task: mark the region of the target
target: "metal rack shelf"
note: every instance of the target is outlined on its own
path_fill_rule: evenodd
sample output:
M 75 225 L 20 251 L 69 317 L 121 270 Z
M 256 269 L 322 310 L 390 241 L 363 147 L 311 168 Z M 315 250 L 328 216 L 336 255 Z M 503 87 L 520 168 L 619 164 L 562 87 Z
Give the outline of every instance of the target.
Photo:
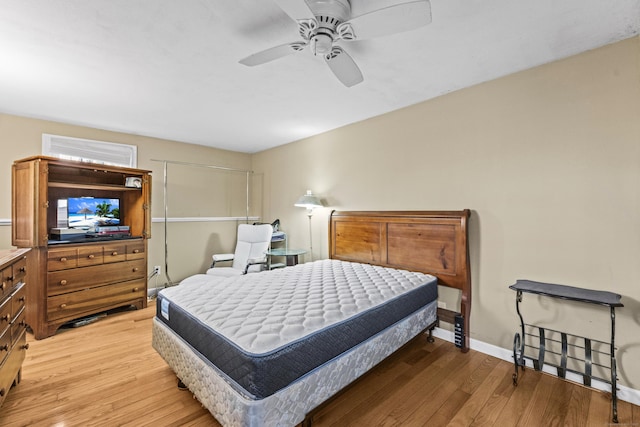
M 516 310 L 520 319 L 521 327 L 520 332 L 515 334 L 513 351 L 514 365 L 513 383 L 517 386 L 518 378 L 518 366 L 524 371 L 525 359 L 531 360 L 535 370 L 541 370 L 544 365 L 556 368 L 558 377 L 566 378 L 567 371 L 582 376 L 584 386 L 591 386 L 591 380 L 595 379 L 611 385 L 612 405 L 612 421 L 617 424 L 617 372 L 615 354 L 615 307 L 623 307 L 620 295 L 614 293 L 524 280 L 519 280 L 509 288 L 516 291 Z M 555 298 L 605 306 L 609 307 L 611 319 L 611 342 L 605 342 L 560 331 L 525 323 L 520 310 L 523 293 L 530 293 Z M 593 375 L 593 367 L 601 368 L 610 372 L 610 380 L 600 378 Z M 583 366 L 581 370 L 569 368 L 568 362 Z M 525 354 L 527 349 L 537 351 L 537 356 Z M 559 364 L 549 361 L 549 357 L 560 358 Z M 569 352 L 577 352 L 583 354 L 583 358 L 576 357 Z M 609 359 L 609 364 L 599 363 L 600 358 Z M 538 342 L 537 346 L 526 344 L 527 338 L 531 342 Z M 560 334 L 560 340 L 550 337 L 554 334 Z M 600 347 L 606 348 L 600 351 Z

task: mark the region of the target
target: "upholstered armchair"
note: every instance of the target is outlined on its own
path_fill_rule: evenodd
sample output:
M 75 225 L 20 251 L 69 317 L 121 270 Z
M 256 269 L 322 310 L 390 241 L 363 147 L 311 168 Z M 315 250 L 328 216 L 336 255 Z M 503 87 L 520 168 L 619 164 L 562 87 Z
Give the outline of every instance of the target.
M 270 224 L 253 225 L 245 224 L 240 224 L 238 228 L 236 248 L 234 254 L 213 254 L 211 267 L 205 272 L 210 275 L 223 276 L 235 276 L 263 270 L 267 262 L 265 252 L 269 249 L 274 227 Z M 232 261 L 231 266 L 219 266 L 219 263 L 225 261 Z

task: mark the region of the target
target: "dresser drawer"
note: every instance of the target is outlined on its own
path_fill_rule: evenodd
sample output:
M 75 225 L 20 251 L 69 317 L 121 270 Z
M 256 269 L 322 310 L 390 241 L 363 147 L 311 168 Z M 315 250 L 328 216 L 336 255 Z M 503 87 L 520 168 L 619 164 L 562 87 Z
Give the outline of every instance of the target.
M 23 362 L 25 358 L 26 350 L 26 334 L 24 331 L 21 336 L 19 336 L 10 353 L 4 360 L 4 362 L 0 362 L 0 406 L 3 403 L 12 385 L 19 380 L 18 376 Z M 0 359 L 4 357 L 0 354 Z
M 26 256 L 24 256 L 12 265 L 12 272 L 13 282 L 16 286 L 19 283 L 23 282 L 26 276 L 27 268 L 27 261 Z
M 10 327 L 12 342 L 15 343 L 21 335 L 25 331 L 27 326 L 25 318 L 25 309 L 19 312 L 15 315 Z
M 119 306 L 129 301 L 134 302 L 134 300 L 141 298 L 146 298 L 145 283 L 145 279 L 125 282 L 101 286 L 90 289 L 59 295 L 49 296 L 47 303 L 47 317 L 49 321 L 66 318 L 70 319 L 80 317 L 85 313 L 96 312 L 100 309 L 106 309 Z
M 11 298 L 12 304 L 12 321 L 18 314 L 18 313 L 24 309 L 26 300 L 26 286 L 23 282 L 13 294 Z
M 13 317 L 12 304 L 11 298 L 8 298 L 0 303 L 0 333 L 3 333 L 9 326 Z
M 0 300 L 5 297 L 9 295 L 12 289 L 13 285 L 13 273 L 12 266 L 8 266 L 0 270 Z
M 146 263 L 144 259 L 140 260 L 128 261 L 115 264 L 105 264 L 69 270 L 54 271 L 47 274 L 47 295 L 51 296 L 80 290 L 112 282 L 120 282 L 140 278 L 144 278 Z
M 106 263 L 121 262 L 126 260 L 126 243 L 116 243 L 104 245 L 104 262 Z
M 47 262 L 47 271 L 53 271 L 75 268 L 78 266 L 77 260 L 78 256 L 78 250 L 75 248 L 68 248 L 64 249 L 51 249 L 48 251 Z
M 3 363 L 11 348 L 11 342 L 12 344 L 11 336 L 11 332 L 10 328 L 3 329 L 3 332 L 0 333 L 0 364 Z
M 135 241 L 133 242 L 128 242 L 126 246 L 126 259 L 129 260 L 140 259 L 144 259 L 146 255 L 145 252 L 145 245 L 143 241 Z
M 85 247 L 81 247 L 77 249 L 78 253 L 77 258 L 77 267 L 83 267 L 102 264 L 103 262 L 103 246 L 87 246 Z

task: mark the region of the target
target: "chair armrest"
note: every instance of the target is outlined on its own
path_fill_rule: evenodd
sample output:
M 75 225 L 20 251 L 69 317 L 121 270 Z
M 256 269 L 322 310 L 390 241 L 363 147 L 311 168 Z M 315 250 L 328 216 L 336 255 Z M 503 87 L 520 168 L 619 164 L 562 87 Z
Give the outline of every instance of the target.
M 266 263 L 266 256 L 260 256 L 262 257 L 250 258 L 248 259 L 248 263 L 249 265 L 260 264 Z
M 228 261 L 232 261 L 234 258 L 234 254 L 216 254 L 212 255 L 212 263 L 210 268 L 213 268 L 216 262 Z
M 263 257 L 250 258 L 248 259 L 247 264 L 244 269 L 243 274 L 247 274 L 248 270 L 249 267 L 253 265 L 266 264 L 267 260 L 266 256 L 261 256 Z
M 212 254 L 212 259 L 217 262 L 222 261 L 230 261 L 234 259 L 234 254 L 214 254 L 213 256 Z

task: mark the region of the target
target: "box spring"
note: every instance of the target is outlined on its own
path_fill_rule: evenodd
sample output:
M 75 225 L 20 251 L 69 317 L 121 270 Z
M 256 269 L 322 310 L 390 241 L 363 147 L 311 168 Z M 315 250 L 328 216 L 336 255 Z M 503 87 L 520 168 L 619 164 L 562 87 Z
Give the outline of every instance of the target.
M 178 286 L 161 291 L 157 304 L 157 315 L 154 325 L 154 346 L 158 345 L 158 339 L 169 340 L 182 349 L 180 358 L 197 358 L 208 371 L 218 377 L 235 397 L 247 402 L 272 401 L 290 397 L 293 405 L 302 404 L 307 412 L 323 400 L 301 403 L 291 391 L 310 381 L 315 389 L 329 385 L 349 379 L 346 384 L 361 375 L 362 367 L 379 362 L 378 353 L 389 354 L 435 321 L 437 291 L 436 280 L 433 276 L 388 268 L 334 260 L 324 260 L 284 269 L 233 278 L 219 278 L 200 274 L 187 279 Z M 358 363 L 348 366 L 347 371 L 361 372 L 354 376 L 345 373 L 335 376 L 335 366 L 346 366 L 342 359 L 347 356 Z M 202 400 L 172 363 L 171 349 L 157 349 L 191 390 Z M 394 336 L 393 345 L 389 346 L 380 338 L 387 335 Z M 231 425 L 262 425 L 244 420 Z M 254 419 L 263 420 L 265 413 Z M 183 370 L 183 375 L 193 376 Z

